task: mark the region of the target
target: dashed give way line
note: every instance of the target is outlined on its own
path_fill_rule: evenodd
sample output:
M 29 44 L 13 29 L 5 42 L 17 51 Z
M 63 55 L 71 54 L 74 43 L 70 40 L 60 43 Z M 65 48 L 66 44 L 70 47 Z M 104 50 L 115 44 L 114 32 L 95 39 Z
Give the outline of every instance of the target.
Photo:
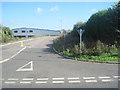
M 16 56 L 20 53 L 25 49 L 27 48 L 25 47 L 23 48 L 15 54 L 9 58 L 4 60 L 0 61 L 0 63 L 3 63 L 8 61 Z
M 15 78 L 10 78 L 6 79 L 8 81 L 4 81 L 6 80 L 4 78 L 3 80 L 5 84 L 13 84 L 17 83 L 24 84 L 29 84 L 33 83 L 38 84 L 44 84 L 48 83 L 59 84 L 67 83 L 72 84 L 78 84 L 83 82 L 88 83 L 98 83 L 96 82 L 100 83 L 98 82 L 109 83 L 115 81 L 116 82 L 120 81 L 120 79 L 115 77 L 120 77 L 120 76 L 115 76 L 108 78 L 108 75 L 107 77 L 105 76 L 101 78 L 101 76 L 98 76 L 98 78 L 96 77 L 81 77 L 83 78 L 75 77 L 70 77 L 66 78 L 62 77 L 57 77 L 56 79 L 56 77 L 49 79 L 51 78 L 45 77 L 31 78 L 27 78 L 25 77 L 21 79 Z

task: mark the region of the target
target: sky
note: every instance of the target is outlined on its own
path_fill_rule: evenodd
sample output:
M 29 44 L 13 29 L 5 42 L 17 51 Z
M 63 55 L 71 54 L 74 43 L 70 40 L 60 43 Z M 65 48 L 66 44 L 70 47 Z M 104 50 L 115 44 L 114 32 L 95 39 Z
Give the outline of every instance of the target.
M 80 21 L 85 22 L 89 19 L 91 15 L 101 10 L 107 9 L 113 5 L 114 5 L 114 2 L 2 2 L 2 25 L 5 26 L 9 27 L 10 29 L 17 28 L 25 27 L 28 28 L 38 28 L 42 29 L 59 30 L 63 29 L 68 30 L 72 30 L 74 25 Z

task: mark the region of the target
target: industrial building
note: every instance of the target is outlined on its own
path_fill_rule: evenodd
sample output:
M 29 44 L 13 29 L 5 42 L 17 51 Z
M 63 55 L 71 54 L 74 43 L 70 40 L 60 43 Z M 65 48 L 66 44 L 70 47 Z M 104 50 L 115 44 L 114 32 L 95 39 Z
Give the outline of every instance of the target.
M 37 36 L 50 35 L 58 35 L 62 32 L 55 30 L 42 29 L 32 28 L 14 28 L 16 29 L 12 29 L 14 36 L 15 37 L 25 37 L 28 36 L 26 37 Z

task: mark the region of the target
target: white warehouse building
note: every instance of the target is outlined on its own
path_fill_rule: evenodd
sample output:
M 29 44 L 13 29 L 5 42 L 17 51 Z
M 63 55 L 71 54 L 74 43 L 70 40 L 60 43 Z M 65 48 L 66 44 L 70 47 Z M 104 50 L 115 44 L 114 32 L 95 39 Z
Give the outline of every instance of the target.
M 22 37 L 29 36 L 27 37 L 36 36 L 49 35 L 58 35 L 62 32 L 53 30 L 43 29 L 29 28 L 14 28 L 16 29 L 12 29 L 14 36 L 15 37 Z

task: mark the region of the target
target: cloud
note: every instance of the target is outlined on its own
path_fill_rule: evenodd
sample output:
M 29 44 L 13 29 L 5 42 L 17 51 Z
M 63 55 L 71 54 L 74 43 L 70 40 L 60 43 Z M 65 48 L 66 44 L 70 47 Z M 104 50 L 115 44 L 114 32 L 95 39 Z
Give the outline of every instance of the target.
M 42 8 L 37 8 L 37 13 L 39 13 L 43 11 Z
M 96 10 L 97 9 L 93 9 L 88 12 L 90 13 L 91 12 L 95 12 Z
M 95 9 L 90 10 L 93 12 L 97 10 Z
M 51 11 L 58 11 L 58 6 L 54 6 L 54 7 L 49 10 Z

